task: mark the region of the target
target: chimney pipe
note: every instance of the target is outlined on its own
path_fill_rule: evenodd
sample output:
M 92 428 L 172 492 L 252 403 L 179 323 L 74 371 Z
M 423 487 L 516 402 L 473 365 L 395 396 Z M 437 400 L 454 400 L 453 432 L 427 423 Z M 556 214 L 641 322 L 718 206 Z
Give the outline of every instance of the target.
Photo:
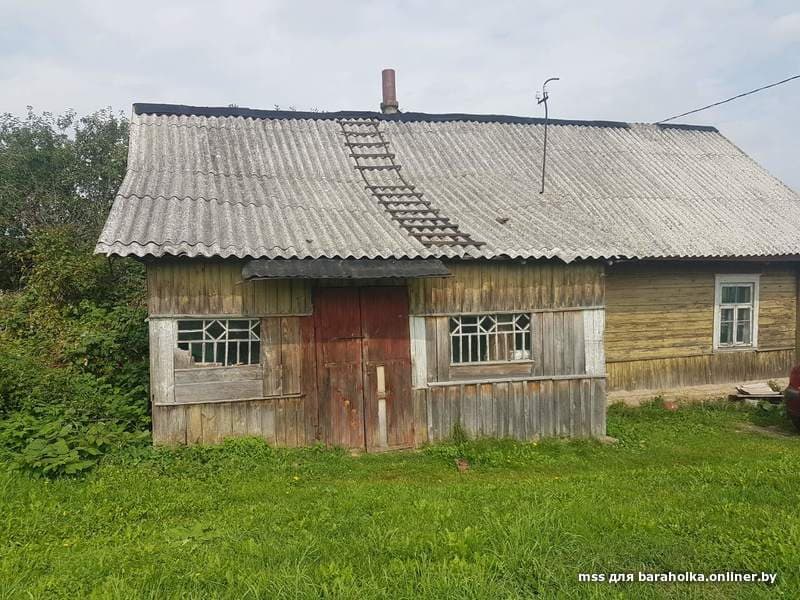
M 381 111 L 385 114 L 394 114 L 399 112 L 399 107 L 396 94 L 395 73 L 394 69 L 384 69 L 382 72 L 382 97 L 383 99 L 380 105 Z

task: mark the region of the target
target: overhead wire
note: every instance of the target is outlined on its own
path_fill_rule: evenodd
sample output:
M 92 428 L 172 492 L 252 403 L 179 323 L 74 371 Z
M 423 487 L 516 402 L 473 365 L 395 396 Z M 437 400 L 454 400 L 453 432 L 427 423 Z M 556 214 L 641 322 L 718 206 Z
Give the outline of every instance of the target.
M 775 87 L 800 78 L 800 74 L 798 74 L 779 81 L 736 95 L 721 101 L 717 102 L 695 109 L 658 121 L 653 124 L 661 124 L 714 107 L 721 105 L 746 96 L 771 88 Z

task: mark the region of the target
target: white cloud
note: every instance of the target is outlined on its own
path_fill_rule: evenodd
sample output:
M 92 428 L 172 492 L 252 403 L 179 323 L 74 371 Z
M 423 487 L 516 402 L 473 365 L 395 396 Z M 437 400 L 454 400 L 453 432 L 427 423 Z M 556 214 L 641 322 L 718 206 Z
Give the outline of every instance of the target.
M 207 105 L 230 104 L 269 108 L 275 104 L 328 109 L 376 109 L 379 102 L 379 70 L 387 65 L 397 68 L 401 109 L 434 112 L 471 112 L 539 115 L 533 94 L 547 76 L 562 77 L 552 88 L 552 112 L 557 117 L 652 121 L 691 109 L 800 71 L 797 48 L 800 16 L 793 1 L 758 2 L 739 0 L 577 2 L 529 1 L 342 0 L 337 2 L 230 0 L 222 3 L 205 0 L 141 0 L 134 5 L 117 1 L 84 0 L 76 3 L 0 1 L 0 111 L 21 112 L 27 104 L 56 112 L 71 107 L 83 113 L 108 105 L 127 111 L 133 101 L 157 101 Z M 800 99 L 800 82 L 693 116 L 692 122 L 719 124 L 724 132 L 783 179 L 800 189 L 800 174 L 791 158 L 798 155 L 799 126 L 793 109 Z
M 782 41 L 795 42 L 800 42 L 800 12 L 796 12 L 783 15 L 774 20 L 771 25 L 770 30 L 771 35 Z

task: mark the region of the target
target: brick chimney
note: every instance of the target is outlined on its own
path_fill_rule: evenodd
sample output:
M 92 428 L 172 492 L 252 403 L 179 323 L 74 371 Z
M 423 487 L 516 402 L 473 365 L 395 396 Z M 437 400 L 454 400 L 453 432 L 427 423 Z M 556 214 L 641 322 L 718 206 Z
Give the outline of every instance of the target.
M 385 114 L 394 114 L 399 112 L 399 107 L 396 94 L 395 73 L 394 69 L 384 69 L 382 72 L 382 101 L 380 105 L 381 111 Z

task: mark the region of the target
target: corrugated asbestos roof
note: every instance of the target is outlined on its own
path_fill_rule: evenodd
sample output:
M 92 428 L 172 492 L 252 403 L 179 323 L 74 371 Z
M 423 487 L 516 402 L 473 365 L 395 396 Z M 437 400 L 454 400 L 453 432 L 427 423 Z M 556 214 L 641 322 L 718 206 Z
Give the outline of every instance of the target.
M 800 255 L 800 196 L 764 170 L 712 127 L 668 126 L 606 122 L 550 121 L 546 193 L 539 194 L 543 125 L 541 119 L 496 116 L 357 113 L 304 113 L 136 104 L 132 120 L 128 170 L 96 248 L 98 253 L 135 256 L 162 255 L 285 258 L 550 257 L 570 261 L 580 258 L 730 257 Z M 437 224 L 453 223 L 459 232 L 482 243 L 439 245 L 426 242 L 425 223 L 404 219 L 405 198 L 383 199 L 381 187 L 367 188 L 343 133 L 342 120 L 374 120 L 404 179 L 426 205 L 414 208 L 434 211 Z M 383 164 L 380 159 L 360 159 L 358 164 Z

